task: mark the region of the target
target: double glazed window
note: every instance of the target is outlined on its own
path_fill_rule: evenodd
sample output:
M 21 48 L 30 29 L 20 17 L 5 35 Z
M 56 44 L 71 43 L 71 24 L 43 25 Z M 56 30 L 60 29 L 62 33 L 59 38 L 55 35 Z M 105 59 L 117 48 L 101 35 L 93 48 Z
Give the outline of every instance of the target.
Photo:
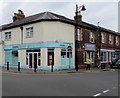
M 109 35 L 109 44 L 111 44 L 112 46 L 113 42 L 113 36 L 111 35 Z
M 11 32 L 5 32 L 5 39 L 6 41 L 10 41 L 11 39 Z
M 102 62 L 106 62 L 106 52 L 101 52 L 101 56 L 100 54 L 101 60 Z
M 106 43 L 106 33 L 101 33 L 102 41 L 102 43 Z
M 82 29 L 81 28 L 77 28 L 76 39 L 78 41 L 82 41 Z
M 93 64 L 94 60 L 94 52 L 90 51 L 86 51 L 85 54 L 85 63 L 87 59 L 90 59 Z
M 92 32 L 90 32 L 90 42 L 93 43 L 94 43 L 94 33 Z
M 119 40 L 120 40 L 118 36 L 116 36 L 116 46 L 119 46 Z
M 33 27 L 29 27 L 31 28 L 26 28 L 26 38 L 32 38 L 33 36 Z

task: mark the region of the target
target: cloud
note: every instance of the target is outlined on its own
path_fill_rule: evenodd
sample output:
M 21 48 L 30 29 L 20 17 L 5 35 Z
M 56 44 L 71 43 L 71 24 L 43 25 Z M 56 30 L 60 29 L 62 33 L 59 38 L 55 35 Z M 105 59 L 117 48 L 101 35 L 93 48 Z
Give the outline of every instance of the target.
M 104 27 L 106 27 L 110 29 L 118 31 L 117 27 L 118 27 L 117 23 L 118 17 L 118 4 L 114 2 L 108 2 L 104 3 L 102 2 L 100 3 L 90 3 L 85 5 L 87 5 L 86 8 L 87 8 L 86 12 L 83 13 L 83 19 L 88 22 L 92 23 L 96 25 L 98 21 L 101 21 L 100 25 Z M 115 26 L 110 26 L 113 25 Z
M 100 21 L 101 21 L 100 26 L 106 27 L 113 30 L 117 31 L 117 13 L 118 11 L 117 2 L 79 2 L 81 1 L 75 2 L 37 2 L 29 2 L 25 1 L 27 2 L 6 2 L 6 5 L 4 7 L 0 7 L 5 10 L 2 11 L 4 12 L 2 16 L 3 16 L 2 21 L 3 19 L 3 23 L 1 24 L 4 24 L 12 22 L 12 17 L 13 13 L 17 11 L 19 9 L 23 10 L 23 11 L 27 17 L 28 16 L 32 15 L 46 11 L 55 12 L 53 13 L 59 14 L 71 19 L 74 19 L 75 12 L 75 8 L 76 2 L 78 5 L 82 5 L 84 4 L 87 10 L 84 12 L 82 12 L 83 20 L 89 23 L 91 23 L 97 25 L 97 22 Z

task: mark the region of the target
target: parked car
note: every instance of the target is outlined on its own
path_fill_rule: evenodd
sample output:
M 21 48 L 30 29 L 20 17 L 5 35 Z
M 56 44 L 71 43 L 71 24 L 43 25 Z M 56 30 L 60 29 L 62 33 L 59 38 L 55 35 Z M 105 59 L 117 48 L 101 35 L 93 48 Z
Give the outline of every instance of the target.
M 120 68 L 120 59 L 113 58 L 111 64 L 111 68 Z
M 115 67 L 120 69 L 120 59 L 115 63 Z

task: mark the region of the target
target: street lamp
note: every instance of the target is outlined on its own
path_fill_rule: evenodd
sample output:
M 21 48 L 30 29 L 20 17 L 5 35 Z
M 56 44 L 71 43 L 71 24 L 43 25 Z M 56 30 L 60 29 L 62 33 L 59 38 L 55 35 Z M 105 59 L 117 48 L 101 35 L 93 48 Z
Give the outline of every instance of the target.
M 97 30 L 99 42 L 98 40 L 98 51 L 99 57 L 100 59 L 100 55 L 101 45 L 101 40 L 102 36 L 101 38 L 101 32 L 99 32 L 99 26 L 100 20 L 97 24 L 98 29 Z
M 82 18 L 81 14 L 80 16 L 81 11 L 85 11 L 86 9 L 84 5 L 78 7 L 77 3 L 76 6 L 75 19 L 76 23 L 75 28 L 75 36 L 74 34 L 75 42 L 75 68 L 77 72 L 78 70 L 78 51 L 77 46 L 78 38 L 77 40 L 78 36 L 77 38 L 78 34 L 78 23 L 81 21 L 82 22 L 81 16 Z

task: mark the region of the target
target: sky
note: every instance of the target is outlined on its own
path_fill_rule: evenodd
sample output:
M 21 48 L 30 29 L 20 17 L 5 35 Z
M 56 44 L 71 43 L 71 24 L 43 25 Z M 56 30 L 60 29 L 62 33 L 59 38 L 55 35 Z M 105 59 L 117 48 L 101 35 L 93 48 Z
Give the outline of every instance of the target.
M 0 0 L 0 15 L 3 17 L 0 17 L 0 25 L 11 23 L 12 23 L 12 17 L 14 12 L 17 12 L 18 9 L 21 9 L 24 13 L 26 17 L 32 15 L 47 11 L 52 12 L 57 14 L 62 15 L 68 18 L 73 19 L 74 19 L 75 12 L 76 8 L 75 9 L 77 3 L 78 5 L 79 6 L 83 5 L 85 6 L 87 10 L 83 12 L 81 12 L 83 21 L 92 24 L 97 25 L 98 21 L 99 23 L 100 21 L 99 26 L 118 32 L 118 1 L 120 0 L 59 0 L 49 0 L 49 3 L 48 0 L 4 0 Z

